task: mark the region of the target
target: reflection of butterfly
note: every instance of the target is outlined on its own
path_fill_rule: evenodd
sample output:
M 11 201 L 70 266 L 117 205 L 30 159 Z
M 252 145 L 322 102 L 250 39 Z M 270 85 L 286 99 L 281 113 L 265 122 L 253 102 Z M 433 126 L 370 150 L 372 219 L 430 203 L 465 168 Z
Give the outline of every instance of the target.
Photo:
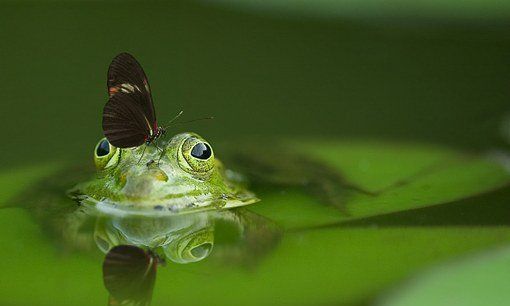
M 104 134 L 110 143 L 115 147 L 124 148 L 136 147 L 145 143 L 150 144 L 161 135 L 165 133 L 165 129 L 157 125 L 156 116 L 149 85 L 147 78 L 141 66 L 133 56 L 127 53 L 121 53 L 114 58 L 109 66 L 107 84 L 109 95 L 109 99 L 104 108 L 102 125 Z
M 131 245 L 120 245 L 111 249 L 105 257 L 103 264 L 103 280 L 106 288 L 110 294 L 109 305 L 150 305 L 151 300 L 156 277 L 157 266 L 159 261 L 156 255 L 150 252 Z

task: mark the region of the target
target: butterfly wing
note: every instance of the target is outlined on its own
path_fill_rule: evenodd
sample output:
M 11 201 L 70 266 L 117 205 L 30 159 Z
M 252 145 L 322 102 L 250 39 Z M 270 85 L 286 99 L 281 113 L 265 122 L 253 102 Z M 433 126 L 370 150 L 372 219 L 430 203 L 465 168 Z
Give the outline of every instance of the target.
M 132 93 L 137 92 L 141 93 L 143 98 L 137 101 L 155 131 L 157 125 L 155 111 L 152 99 L 150 87 L 145 72 L 137 60 L 130 53 L 121 53 L 112 60 L 108 70 L 107 85 L 110 98 L 111 97 L 120 92 L 127 93 Z
M 120 92 L 112 95 L 104 107 L 103 112 L 102 124 L 104 135 L 113 146 L 120 148 L 128 148 L 142 145 L 149 137 L 153 135 L 154 131 L 149 119 L 146 115 L 141 106 L 144 95 L 140 92 L 136 91 L 131 93 Z

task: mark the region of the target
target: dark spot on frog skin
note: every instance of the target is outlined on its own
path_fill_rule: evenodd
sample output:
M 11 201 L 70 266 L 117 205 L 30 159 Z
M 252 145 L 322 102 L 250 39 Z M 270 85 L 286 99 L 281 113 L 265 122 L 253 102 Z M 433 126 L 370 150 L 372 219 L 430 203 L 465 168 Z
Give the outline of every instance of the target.
M 173 205 L 169 207 L 168 206 L 168 210 L 172 212 L 178 212 L 179 210 L 179 208 Z
M 157 206 L 154 206 L 154 209 L 159 211 L 163 210 L 163 206 L 159 205 L 155 205 Z

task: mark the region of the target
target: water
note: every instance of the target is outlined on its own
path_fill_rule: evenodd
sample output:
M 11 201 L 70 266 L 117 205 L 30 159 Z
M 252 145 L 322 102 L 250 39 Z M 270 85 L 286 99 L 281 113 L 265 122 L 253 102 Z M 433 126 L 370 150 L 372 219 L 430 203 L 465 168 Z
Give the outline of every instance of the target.
M 148 74 L 159 119 L 163 124 L 183 109 L 185 120 L 214 115 L 215 120 L 172 127 L 170 135 L 187 129 L 203 135 L 219 155 L 247 142 L 264 150 L 283 140 L 335 139 L 417 142 L 446 146 L 464 152 L 483 154 L 494 149 L 507 150 L 505 120 L 508 116 L 509 52 L 508 23 L 496 18 L 450 20 L 440 16 L 393 19 L 351 15 L 335 16 L 278 13 L 193 2 L 176 1 L 145 4 L 92 2 L 4 3 L 0 12 L 0 96 L 3 102 L 0 122 L 4 138 L 1 153 L 1 200 L 9 199 L 13 191 L 25 191 L 25 199 L 6 203 L 17 207 L 0 209 L 3 254 L 0 258 L 0 305 L 106 305 L 112 289 L 104 282 L 103 265 L 107 248 L 122 242 L 153 248 L 154 254 L 124 251 L 138 258 L 153 258 L 149 266 L 156 270 L 153 287 L 142 292 L 146 300 L 149 290 L 153 305 L 310 304 L 360 305 L 372 303 L 379 296 L 428 266 L 509 242 L 508 187 L 453 201 L 447 205 L 421 208 L 344 222 L 337 220 L 338 211 L 299 188 L 255 184 L 251 186 L 263 202 L 243 209 L 170 219 L 141 219 L 128 226 L 114 217 L 75 212 L 76 204 L 65 197 L 65 190 L 83 179 L 81 170 L 67 170 L 70 176 L 50 188 L 56 175 L 42 176 L 48 184 L 21 188 L 28 179 L 27 174 L 14 176 L 16 170 L 53 162 L 80 165 L 89 161 L 95 144 L 101 137 L 101 110 L 106 100 L 105 75 L 110 59 L 120 51 L 135 53 Z M 190 234 L 203 234 L 194 252 L 183 253 L 178 242 L 189 245 Z M 411 159 L 381 169 L 385 171 L 414 163 Z M 373 165 L 364 161 L 359 168 L 369 171 Z M 201 260 L 184 264 L 191 258 Z

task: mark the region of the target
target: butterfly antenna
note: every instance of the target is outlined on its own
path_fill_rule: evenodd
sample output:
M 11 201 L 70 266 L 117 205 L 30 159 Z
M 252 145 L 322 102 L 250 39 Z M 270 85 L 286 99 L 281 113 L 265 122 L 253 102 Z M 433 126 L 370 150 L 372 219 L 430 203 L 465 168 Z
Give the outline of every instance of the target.
M 174 123 L 176 124 L 183 124 L 199 121 L 206 120 L 210 120 L 215 118 L 212 116 L 207 117 L 199 118 L 187 121 L 181 122 L 183 121 L 179 122 Z
M 204 120 L 208 120 L 213 119 L 215 118 L 211 116 L 209 117 L 205 117 L 191 120 L 182 122 L 175 122 L 183 113 L 182 109 L 168 124 L 168 125 L 163 128 L 165 130 L 173 124 L 182 124 L 199 121 Z M 163 149 L 160 149 L 161 151 L 161 153 L 158 159 L 157 163 L 159 166 L 159 163 L 167 148 L 170 143 L 171 142 L 167 142 Z M 159 148 L 156 143 L 156 147 L 159 149 Z
M 183 110 L 181 110 L 173 119 L 168 122 L 168 124 L 163 128 L 166 129 L 170 126 L 171 126 L 173 122 L 177 120 L 183 113 Z

